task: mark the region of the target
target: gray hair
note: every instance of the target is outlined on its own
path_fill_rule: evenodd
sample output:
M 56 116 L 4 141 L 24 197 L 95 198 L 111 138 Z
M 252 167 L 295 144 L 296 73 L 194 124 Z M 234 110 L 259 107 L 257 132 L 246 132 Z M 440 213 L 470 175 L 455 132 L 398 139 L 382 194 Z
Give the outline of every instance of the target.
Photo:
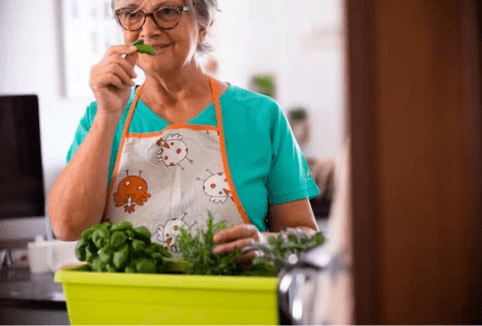
M 195 19 L 197 20 L 198 24 L 201 28 L 207 32 L 201 44 L 198 45 L 197 50 L 198 54 L 202 54 L 213 50 L 213 46 L 209 42 L 209 31 L 212 23 L 213 23 L 216 11 L 219 11 L 217 0 L 185 0 L 187 6 L 193 9 Z M 111 5 L 113 12 L 116 10 L 116 7 L 120 0 L 111 0 Z

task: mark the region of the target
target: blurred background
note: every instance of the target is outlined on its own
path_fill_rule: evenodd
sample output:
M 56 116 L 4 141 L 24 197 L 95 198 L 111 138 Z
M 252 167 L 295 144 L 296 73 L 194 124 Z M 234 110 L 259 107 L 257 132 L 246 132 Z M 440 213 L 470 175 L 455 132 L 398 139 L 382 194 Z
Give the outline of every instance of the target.
M 267 94 L 277 99 L 288 116 L 293 111 L 301 112 L 302 122 L 297 124 L 297 137 L 304 153 L 313 167 L 321 158 L 328 159 L 326 169 L 317 168 L 319 184 L 323 187 L 333 167 L 331 158 L 338 155 L 342 141 L 344 114 L 342 108 L 344 104 L 343 7 L 340 0 L 305 0 L 294 3 L 285 0 L 241 1 L 219 0 L 220 11 L 210 36 L 215 50 L 202 58 L 205 68 L 216 77 L 239 86 L 263 92 L 256 82 L 265 78 L 269 81 L 272 93 Z M 0 94 L 34 94 L 38 95 L 42 161 L 46 198 L 53 182 L 65 164 L 65 158 L 78 123 L 87 106 L 93 99 L 88 83 L 90 68 L 100 60 L 108 46 L 122 42 L 121 32 L 112 18 L 110 0 L 0 1 L 0 41 L 3 46 L 0 53 L 2 60 L 0 67 Z M 0 238 L 32 238 L 39 233 L 46 234 L 45 221 L 37 218 L 8 220 L 4 218 L 0 221 Z M 327 217 L 330 197 L 325 194 L 325 200 L 319 199 L 315 206 L 320 217 Z M 292 113 L 290 121 L 297 122 L 300 116 Z M 142 83 L 142 74 L 140 73 L 137 83 Z

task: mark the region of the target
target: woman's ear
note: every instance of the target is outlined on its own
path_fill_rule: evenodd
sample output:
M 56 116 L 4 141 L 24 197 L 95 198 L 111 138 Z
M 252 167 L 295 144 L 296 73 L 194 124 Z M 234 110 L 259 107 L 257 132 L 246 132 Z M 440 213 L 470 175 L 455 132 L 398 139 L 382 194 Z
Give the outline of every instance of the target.
M 215 20 L 211 21 L 207 27 L 206 27 L 199 25 L 200 38 L 204 39 L 204 38 L 207 34 L 209 29 L 213 26 L 214 21 Z
M 207 33 L 207 29 L 206 28 L 201 26 L 199 30 L 199 35 L 201 40 L 204 39 Z
M 207 34 L 207 31 L 205 27 L 200 27 L 199 31 L 198 46 L 199 49 L 202 48 L 203 43 L 205 38 Z

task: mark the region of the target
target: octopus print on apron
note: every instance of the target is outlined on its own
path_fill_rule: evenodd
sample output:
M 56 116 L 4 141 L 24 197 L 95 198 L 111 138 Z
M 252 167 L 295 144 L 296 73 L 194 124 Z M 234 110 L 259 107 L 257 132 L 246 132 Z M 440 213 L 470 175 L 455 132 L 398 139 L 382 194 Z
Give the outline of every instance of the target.
M 142 90 L 142 85 L 137 91 L 126 120 L 114 171 L 108 194 L 108 200 L 104 220 L 115 222 L 119 220 L 127 220 L 135 226 L 145 225 L 151 232 L 153 241 L 161 244 L 168 249 L 174 245 L 176 235 L 180 233 L 180 227 L 187 229 L 205 226 L 209 211 L 213 214 L 215 221 L 224 220 L 230 226 L 249 222 L 235 190 L 228 166 L 224 136 L 220 102 L 215 82 L 211 77 L 210 81 L 216 114 L 217 126 L 180 124 L 173 124 L 158 132 L 144 133 L 129 133 L 129 126 Z

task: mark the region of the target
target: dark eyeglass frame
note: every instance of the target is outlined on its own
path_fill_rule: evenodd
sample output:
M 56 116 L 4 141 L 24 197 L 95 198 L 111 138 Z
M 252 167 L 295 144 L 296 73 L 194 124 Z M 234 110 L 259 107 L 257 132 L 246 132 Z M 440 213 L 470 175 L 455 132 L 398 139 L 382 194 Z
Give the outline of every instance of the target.
M 181 5 L 175 6 L 169 5 L 171 6 L 162 6 L 156 9 L 150 13 L 146 13 L 141 10 L 135 10 L 130 13 L 134 13 L 139 12 L 143 14 L 143 18 L 142 23 L 138 29 L 129 29 L 123 26 L 119 18 L 119 14 L 127 9 L 119 9 L 115 11 L 114 16 L 116 21 L 124 30 L 133 32 L 140 31 L 144 25 L 146 21 L 147 17 L 152 17 L 151 18 L 158 28 L 165 30 L 169 30 L 177 27 L 182 17 L 182 13 L 185 11 L 189 11 L 191 9 L 187 6 L 183 6 Z M 162 27 L 155 18 L 154 13 L 165 9 L 177 9 L 179 12 L 179 17 L 177 21 L 173 26 L 169 27 Z

